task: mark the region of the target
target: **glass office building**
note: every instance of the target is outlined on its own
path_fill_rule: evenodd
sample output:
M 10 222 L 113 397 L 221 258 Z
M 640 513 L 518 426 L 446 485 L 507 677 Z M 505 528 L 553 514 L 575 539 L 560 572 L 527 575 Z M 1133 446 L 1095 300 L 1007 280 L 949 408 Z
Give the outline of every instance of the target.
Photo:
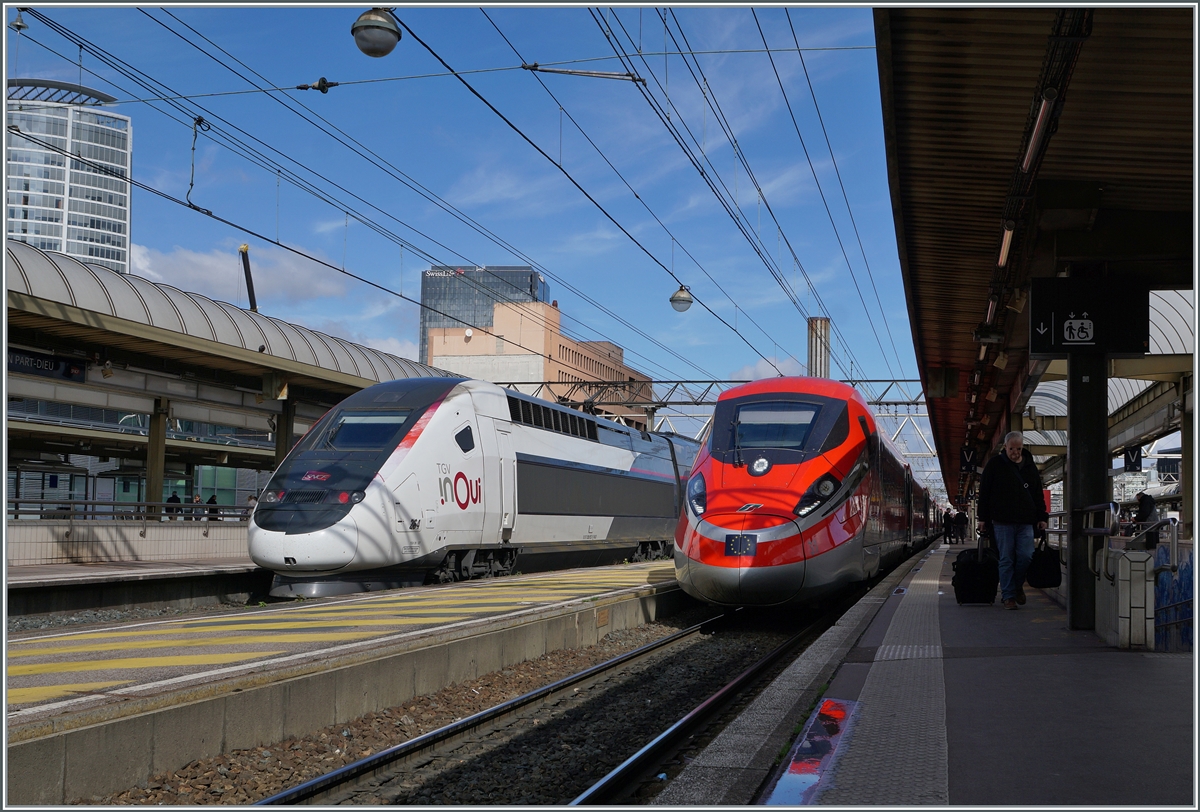
M 430 328 L 493 327 L 494 305 L 499 302 L 547 302 L 548 287 L 543 277 L 529 266 L 486 266 L 482 268 L 457 266 L 433 266 L 422 274 L 421 301 L 424 306 L 420 313 L 419 361 L 428 364 L 432 363 L 428 347 L 428 337 Z
M 130 118 L 103 110 L 98 106 L 116 101 L 112 96 L 78 85 L 50 80 L 16 79 L 7 81 L 6 177 L 7 237 L 46 250 L 57 251 L 125 274 L 129 269 L 130 207 L 129 177 L 131 170 L 132 131 Z M 14 125 L 31 139 L 11 130 Z

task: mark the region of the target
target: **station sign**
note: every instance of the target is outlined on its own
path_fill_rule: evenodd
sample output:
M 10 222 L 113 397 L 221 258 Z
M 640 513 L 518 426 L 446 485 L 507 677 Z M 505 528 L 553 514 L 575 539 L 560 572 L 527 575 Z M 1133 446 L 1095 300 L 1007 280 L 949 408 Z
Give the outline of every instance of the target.
M 1031 358 L 1065 358 L 1072 354 L 1100 354 L 1112 357 L 1139 357 L 1149 352 L 1149 291 L 1145 287 L 1119 288 L 1097 279 L 1064 277 L 1031 279 L 1029 338 L 1029 354 Z
M 1124 449 L 1124 471 L 1141 471 L 1143 455 L 1141 446 Z
M 12 372 L 81 383 L 85 382 L 85 374 L 86 362 L 81 359 L 70 359 L 10 348 L 7 353 L 7 371 Z
M 974 447 L 965 446 L 960 449 L 960 473 L 975 471 L 978 464 L 978 449 Z

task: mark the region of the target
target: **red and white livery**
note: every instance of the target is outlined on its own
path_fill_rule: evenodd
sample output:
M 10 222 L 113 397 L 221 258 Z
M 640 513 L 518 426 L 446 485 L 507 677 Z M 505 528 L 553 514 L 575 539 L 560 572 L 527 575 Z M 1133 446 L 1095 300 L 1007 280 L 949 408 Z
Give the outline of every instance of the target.
M 888 438 L 880 434 L 874 416 L 862 396 L 852 387 L 826 379 L 780 376 L 729 389 L 719 397 L 710 428 L 693 467 L 675 536 L 675 569 L 682 588 L 695 598 L 720 605 L 771 605 L 812 600 L 854 582 L 869 579 L 927 541 L 934 531 L 931 519 L 932 502 Z

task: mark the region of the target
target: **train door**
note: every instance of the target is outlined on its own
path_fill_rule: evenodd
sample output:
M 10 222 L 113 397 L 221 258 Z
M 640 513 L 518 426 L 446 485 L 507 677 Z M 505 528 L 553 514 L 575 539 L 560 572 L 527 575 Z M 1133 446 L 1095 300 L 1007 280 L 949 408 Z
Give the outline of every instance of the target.
M 498 472 L 497 480 L 500 487 L 499 513 L 500 521 L 500 539 L 507 542 L 511 537 L 515 526 L 516 510 L 516 462 L 511 432 L 498 421 L 496 425 Z

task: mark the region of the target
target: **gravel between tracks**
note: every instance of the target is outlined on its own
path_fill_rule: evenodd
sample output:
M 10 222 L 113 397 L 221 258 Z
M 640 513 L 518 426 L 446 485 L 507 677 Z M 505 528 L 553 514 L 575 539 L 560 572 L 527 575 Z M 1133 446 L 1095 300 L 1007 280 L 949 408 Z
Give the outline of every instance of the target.
M 406 703 L 341 724 L 327 727 L 305 736 L 247 750 L 238 750 L 192 763 L 179 770 L 154 776 L 145 784 L 110 796 L 79 799 L 75 803 L 113 805 L 136 804 L 249 804 L 364 757 L 473 714 L 693 625 L 707 615 L 707 609 L 694 609 L 666 620 L 608 634 L 597 645 L 582 649 L 557 651 L 466 682 L 446 687 L 434 694 L 416 697 Z

